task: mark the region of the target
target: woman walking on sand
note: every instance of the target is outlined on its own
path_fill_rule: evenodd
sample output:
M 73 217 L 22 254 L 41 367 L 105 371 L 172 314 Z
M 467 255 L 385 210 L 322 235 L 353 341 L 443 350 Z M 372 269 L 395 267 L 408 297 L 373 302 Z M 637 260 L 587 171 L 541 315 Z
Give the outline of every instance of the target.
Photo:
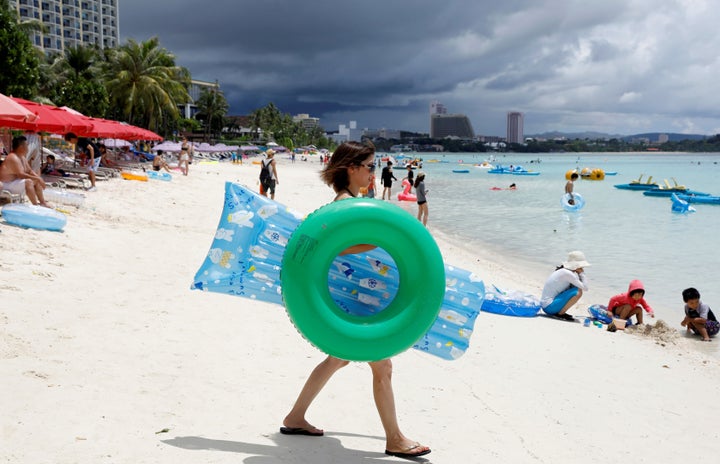
M 190 152 L 190 146 L 186 137 L 183 137 L 182 140 L 181 149 L 179 159 L 179 166 L 183 175 L 187 176 L 189 172 Z
M 345 142 L 337 148 L 321 175 L 322 180 L 333 188 L 336 193 L 335 201 L 358 196 L 361 188 L 367 185 L 375 169 L 375 151 L 372 143 Z M 392 360 L 387 359 L 368 363 L 371 369 L 373 378 L 373 391 L 375 402 L 386 436 L 385 454 L 405 458 L 412 458 L 425 455 L 431 452 L 430 448 L 406 437 L 400 430 L 397 419 L 392 382 Z M 323 436 L 325 432 L 310 424 L 305 417 L 306 413 L 312 402 L 335 373 L 350 362 L 329 356 L 312 371 L 289 414 L 284 419 L 280 432 L 289 435 Z M 341 254 L 363 253 L 376 247 L 370 245 L 356 245 L 344 250 Z

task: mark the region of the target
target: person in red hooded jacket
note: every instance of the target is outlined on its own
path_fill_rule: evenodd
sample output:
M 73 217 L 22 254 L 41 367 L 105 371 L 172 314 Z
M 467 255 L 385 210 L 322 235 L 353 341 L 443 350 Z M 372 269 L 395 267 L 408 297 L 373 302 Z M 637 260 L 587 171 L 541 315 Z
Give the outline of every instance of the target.
M 643 310 L 647 312 L 654 318 L 654 311 L 644 299 L 645 290 L 641 280 L 632 280 L 629 285 L 628 292 L 616 295 L 611 298 L 607 306 L 608 310 L 615 317 L 628 320 L 633 316 L 637 316 L 637 324 L 643 324 Z

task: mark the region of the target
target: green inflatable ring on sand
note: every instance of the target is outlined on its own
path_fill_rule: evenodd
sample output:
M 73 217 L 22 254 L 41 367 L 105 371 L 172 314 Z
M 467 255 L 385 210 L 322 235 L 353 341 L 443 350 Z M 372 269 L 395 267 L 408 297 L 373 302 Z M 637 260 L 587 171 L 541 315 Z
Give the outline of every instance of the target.
M 308 341 L 327 354 L 349 361 L 376 361 L 389 358 L 409 348 L 429 330 L 437 318 L 445 293 L 444 263 L 439 248 L 426 228 L 414 217 L 402 209 L 387 202 L 363 198 L 351 198 L 328 204 L 307 217 L 293 233 L 289 240 L 283 257 L 281 270 L 282 294 L 287 313 L 298 330 Z M 395 297 L 383 311 L 369 316 L 358 316 L 346 313 L 333 300 L 328 287 L 328 273 L 333 261 L 343 250 L 358 244 L 371 244 L 381 248 L 391 255 L 397 267 L 400 281 Z

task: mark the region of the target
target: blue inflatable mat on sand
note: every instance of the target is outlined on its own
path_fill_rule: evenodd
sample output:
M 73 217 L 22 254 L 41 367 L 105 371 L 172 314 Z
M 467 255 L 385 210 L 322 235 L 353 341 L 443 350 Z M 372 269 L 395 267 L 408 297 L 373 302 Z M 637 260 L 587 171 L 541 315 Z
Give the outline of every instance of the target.
M 607 306 L 598 304 L 594 304 L 596 305 L 591 305 L 588 309 L 592 319 L 600 322 L 603 324 L 609 324 L 613 321 L 613 317 L 607 310 Z M 632 326 L 633 324 L 631 318 L 626 320 L 626 327 Z
M 604 324 L 608 324 L 612 322 L 612 318 L 607 311 L 607 306 L 603 305 L 596 304 L 589 307 L 588 311 L 593 319 L 598 321 Z
M 520 317 L 536 317 L 541 308 L 540 302 L 537 297 L 517 291 L 504 291 L 493 285 L 493 290 L 486 293 L 485 300 L 482 305 L 481 310 L 487 312 L 496 314 Z
M 206 258 L 195 275 L 192 289 L 223 293 L 283 305 L 280 272 L 280 267 L 285 248 L 291 235 L 302 219 L 301 215 L 270 199 L 260 195 L 241 185 L 227 182 L 223 212 L 213 241 Z M 336 304 L 346 312 L 357 315 L 370 314 L 380 311 L 389 303 L 397 292 L 399 277 L 393 259 L 384 251 L 377 248 L 367 253 L 338 256 L 332 264 L 328 276 L 328 288 Z M 413 348 L 448 360 L 457 359 L 467 350 L 475 321 L 485 298 L 485 285 L 474 273 L 445 264 L 446 288 L 444 299 L 437 320 L 426 334 L 417 341 Z

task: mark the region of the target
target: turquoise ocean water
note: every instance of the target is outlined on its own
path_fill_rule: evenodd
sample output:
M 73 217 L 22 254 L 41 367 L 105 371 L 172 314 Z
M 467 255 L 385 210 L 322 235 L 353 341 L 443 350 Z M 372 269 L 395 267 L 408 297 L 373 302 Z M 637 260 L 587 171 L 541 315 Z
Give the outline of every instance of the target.
M 542 281 L 573 250 L 583 250 L 593 266 L 587 270 L 592 291 L 582 300 L 588 304 L 607 304 L 607 300 L 599 297 L 626 291 L 630 279 L 641 279 L 647 288 L 646 299 L 654 308 L 658 317 L 679 328 L 683 306 L 681 291 L 690 285 L 698 288 L 704 300 L 720 315 L 720 205 L 694 205 L 698 212 L 683 215 L 671 212 L 671 199 L 647 197 L 640 192 L 615 189 L 613 184 L 628 183 L 644 174 L 643 181 L 650 175 L 662 185 L 663 179 L 716 195 L 720 195 L 720 153 L 696 154 L 495 154 L 496 163 L 519 166 L 542 173 L 538 176 L 496 175 L 472 166 L 488 158 L 489 154 L 438 154 L 422 153 L 428 196 L 430 226 L 482 256 L 486 250 L 505 259 L 511 268 L 523 270 Z M 566 213 L 560 205 L 567 170 L 577 168 L 597 168 L 618 173 L 601 181 L 577 180 L 575 190 L 584 196 L 587 204 L 580 212 Z M 512 183 L 517 183 L 518 190 L 490 190 L 495 186 L 505 188 Z M 453 169 L 470 169 L 468 174 L 452 173 Z M 397 168 L 396 178 L 405 174 Z M 414 206 L 407 205 L 410 211 L 416 211 Z

